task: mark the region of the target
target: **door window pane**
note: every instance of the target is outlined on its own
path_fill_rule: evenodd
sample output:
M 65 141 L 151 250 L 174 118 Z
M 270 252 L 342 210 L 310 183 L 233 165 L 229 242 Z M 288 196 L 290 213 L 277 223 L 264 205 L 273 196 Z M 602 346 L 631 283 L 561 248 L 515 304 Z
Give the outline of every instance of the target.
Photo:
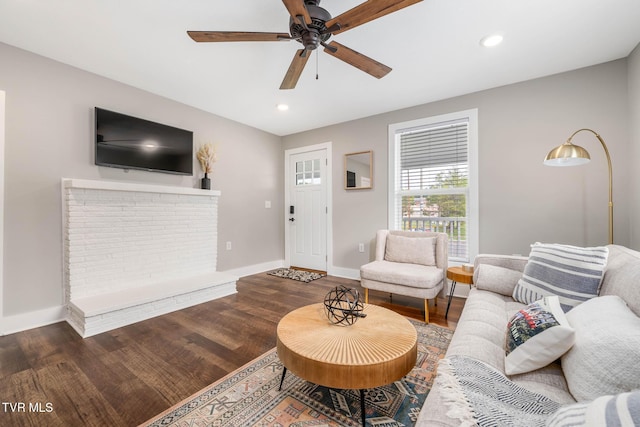
M 312 160 L 308 160 L 296 162 L 296 186 L 307 185 L 317 185 L 321 184 L 320 165 L 320 159 L 314 159 Z

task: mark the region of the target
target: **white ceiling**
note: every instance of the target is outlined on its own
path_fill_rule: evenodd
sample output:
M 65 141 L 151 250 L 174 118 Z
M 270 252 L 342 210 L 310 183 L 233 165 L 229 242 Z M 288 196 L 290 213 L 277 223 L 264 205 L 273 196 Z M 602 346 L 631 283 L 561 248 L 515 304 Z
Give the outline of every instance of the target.
M 626 57 L 640 41 L 640 0 L 426 0 L 331 38 L 394 69 L 380 81 L 321 51 L 318 56 L 319 79 L 316 80 L 316 54 L 311 57 L 295 89 L 281 92 L 279 86 L 299 44 L 295 42 L 195 43 L 186 34 L 186 30 L 212 30 L 288 32 L 288 12 L 280 0 L 0 0 L 0 41 L 278 135 L 286 135 L 314 128 L 592 65 Z M 320 6 L 336 16 L 365 0 L 322 0 Z M 495 31 L 504 34 L 504 43 L 491 49 L 481 47 L 478 40 Z M 284 113 L 276 109 L 277 103 L 287 103 L 291 108 Z

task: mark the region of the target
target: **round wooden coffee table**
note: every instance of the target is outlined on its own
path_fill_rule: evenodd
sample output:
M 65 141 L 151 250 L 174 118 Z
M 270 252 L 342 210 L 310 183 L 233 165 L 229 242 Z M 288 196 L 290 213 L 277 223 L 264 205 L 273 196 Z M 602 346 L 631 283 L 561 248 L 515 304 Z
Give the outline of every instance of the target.
M 323 302 L 300 308 L 289 313 L 282 318 L 277 327 L 277 353 L 285 368 L 282 377 L 283 381 L 287 370 L 310 382 L 331 388 L 360 390 L 363 426 L 365 422 L 364 399 L 364 389 L 373 388 L 394 382 L 402 378 L 414 368 L 417 357 L 417 333 L 415 327 L 404 317 L 385 308 L 365 303 L 364 310 L 366 317 L 358 319 L 355 324 L 348 326 L 339 326 L 330 323 L 325 314 Z

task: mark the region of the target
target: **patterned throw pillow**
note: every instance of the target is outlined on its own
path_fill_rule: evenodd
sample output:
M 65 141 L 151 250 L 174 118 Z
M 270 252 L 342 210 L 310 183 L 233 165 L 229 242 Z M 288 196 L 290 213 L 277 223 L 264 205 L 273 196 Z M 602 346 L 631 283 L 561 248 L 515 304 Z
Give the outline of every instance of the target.
M 619 394 L 614 396 L 610 395 L 599 397 L 590 402 L 584 402 L 563 406 L 549 418 L 546 424 L 547 427 L 573 427 L 577 426 L 594 427 L 611 427 L 630 426 L 628 427 L 640 426 L 640 390 Z
M 584 248 L 568 245 L 535 243 L 531 247 L 529 258 L 522 277 L 516 286 L 512 295 L 515 300 L 527 304 L 536 301 L 544 296 L 555 295 L 559 297 L 561 306 L 565 312 L 585 301 L 598 295 L 608 257 L 608 247 L 598 247 Z
M 515 314 L 508 322 L 505 347 L 506 351 L 505 366 L 506 375 L 512 375 L 531 371 L 546 366 L 557 359 L 570 349 L 574 342 L 574 331 L 569 324 L 561 307 L 557 296 L 550 296 L 529 305 Z

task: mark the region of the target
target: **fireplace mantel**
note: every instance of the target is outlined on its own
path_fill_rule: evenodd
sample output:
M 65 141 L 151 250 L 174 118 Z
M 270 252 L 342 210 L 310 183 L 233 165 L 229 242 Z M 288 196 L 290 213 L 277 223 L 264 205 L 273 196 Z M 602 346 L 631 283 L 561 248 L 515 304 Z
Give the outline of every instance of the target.
M 217 270 L 217 227 L 219 191 L 147 184 L 64 178 L 62 182 L 63 212 L 64 279 L 67 320 L 78 333 L 85 337 L 234 293 L 237 278 Z
M 222 192 L 214 190 L 207 190 L 185 187 L 169 186 L 110 181 L 62 178 L 64 188 L 72 188 L 96 190 L 107 190 L 129 192 L 159 193 L 162 194 L 177 194 L 207 196 L 220 196 Z

